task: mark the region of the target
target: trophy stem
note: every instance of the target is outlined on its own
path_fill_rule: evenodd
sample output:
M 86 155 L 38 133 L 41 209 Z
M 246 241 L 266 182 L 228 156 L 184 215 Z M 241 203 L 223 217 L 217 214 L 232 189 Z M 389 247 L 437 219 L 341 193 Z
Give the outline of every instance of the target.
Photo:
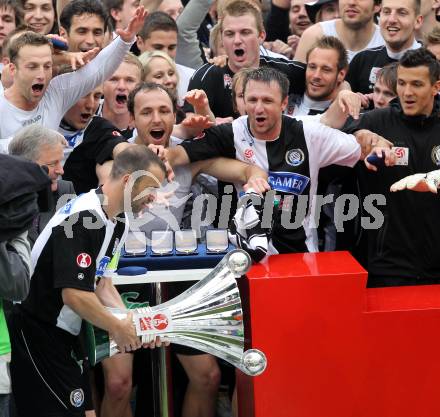
M 154 404 L 154 417 L 173 417 L 171 382 L 171 376 L 169 350 L 164 347 L 159 348 L 155 348 L 151 356 L 152 365 L 153 381 L 157 381 L 157 384 L 153 384 Z M 154 292 L 155 304 L 158 305 L 163 302 L 163 289 L 162 284 L 159 282 L 154 285 Z

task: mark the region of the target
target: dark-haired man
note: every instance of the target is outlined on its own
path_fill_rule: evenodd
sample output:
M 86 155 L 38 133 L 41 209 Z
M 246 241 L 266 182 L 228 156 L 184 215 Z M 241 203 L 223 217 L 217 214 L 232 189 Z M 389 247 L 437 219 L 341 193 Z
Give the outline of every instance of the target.
M 282 198 L 282 210 L 275 215 L 272 238 L 274 246 L 273 253 L 317 251 L 316 226 L 310 216 L 314 211 L 314 198 L 316 194 L 318 173 L 320 168 L 333 164 L 352 166 L 361 158 L 367 155 L 371 148 L 361 150 L 355 138 L 344 134 L 314 121 L 298 121 L 282 114 L 286 107 L 288 100 L 289 82 L 284 74 L 271 68 L 262 67 L 248 73 L 244 81 L 244 99 L 247 116 L 243 116 L 230 123 L 217 126 L 206 131 L 203 138 L 193 141 L 186 141 L 167 152 L 170 163 L 178 165 L 218 156 L 233 158 L 257 165 L 268 172 L 270 185 Z M 297 216 L 298 198 L 294 198 L 300 196 L 307 200 L 307 207 L 299 221 Z
M 0 54 L 3 58 L 4 54 L 2 49 L 5 40 L 12 31 L 19 27 L 22 21 L 23 15 L 22 11 L 18 4 L 15 0 L 1 0 L 0 3 Z M 4 64 L 4 62 L 0 62 L 0 76 L 1 76 Z M 4 84 L 0 83 L 0 94 L 4 93 L 3 92 L 3 85 Z
M 78 197 L 59 210 L 45 228 L 35 243 L 32 254 L 33 272 L 29 296 L 14 312 L 11 324 L 12 358 L 11 364 L 12 386 L 19 416 L 84 416 L 84 402 L 88 382 L 83 378 L 82 371 L 73 354 L 83 318 L 109 332 L 117 343 L 121 351 L 130 351 L 139 348 L 141 344 L 136 334 L 131 316 L 121 321 L 106 310 L 94 291 L 101 278 L 105 281 L 106 270 L 111 258 L 123 245 L 128 230 L 127 211 L 138 213 L 154 199 L 154 191 L 165 178 L 165 166 L 154 154 L 142 146 L 132 146 L 119 154 L 115 159 L 110 176 L 103 186 Z M 117 217 L 123 212 L 122 218 Z M 127 207 L 127 200 L 131 206 Z
M 385 196 L 386 204 L 381 207 L 384 221 L 380 228 L 368 231 L 368 269 L 370 286 L 427 284 L 440 283 L 440 264 L 437 252 L 440 245 L 440 225 L 437 220 L 440 209 L 440 202 L 437 195 L 411 193 L 407 191 L 398 193 L 389 193 L 390 186 L 400 179 L 416 172 L 429 172 L 437 169 L 440 162 L 440 137 L 438 133 L 440 128 L 439 107 L 440 73 L 439 64 L 434 55 L 425 49 L 406 51 L 399 63 L 397 71 L 397 97 L 388 108 L 374 110 L 365 114 L 347 130 L 351 132 L 360 129 L 368 129 L 379 134 L 387 135 L 396 147 L 395 153 L 399 157 L 396 166 L 379 169 L 378 172 L 364 172 L 363 185 L 363 195 L 376 194 Z
M 420 48 L 421 44 L 415 39 L 415 34 L 418 28 L 420 28 L 423 19 L 420 13 L 420 0 L 383 0 L 380 15 L 379 24 L 381 33 L 385 41 L 385 45 L 358 53 L 350 63 L 347 80 L 350 84 L 353 91 L 367 94 L 372 92 L 376 81 L 378 71 L 387 64 L 398 61 L 404 54 L 407 50 Z
M 74 52 L 85 52 L 97 47 L 102 50 L 103 46 L 105 33 L 108 29 L 106 14 L 101 2 L 94 0 L 75 0 L 69 2 L 63 9 L 60 16 L 60 35 L 65 37 L 68 41 L 69 51 Z
M 140 0 L 104 0 L 103 4 L 108 15 L 110 19 L 112 30 L 116 31 L 117 29 L 121 29 L 126 27 L 135 14 L 136 10 L 139 6 L 141 4 Z
M 329 36 L 334 36 L 341 40 L 347 50 L 349 63 L 353 59 L 356 54 L 363 50 L 380 46 L 385 44 L 378 26 L 374 22 L 374 15 L 380 11 L 380 0 L 339 0 L 339 14 L 341 18 L 317 23 L 305 30 L 300 39 L 298 46 L 296 50 L 295 59 L 301 62 L 305 62 L 307 52 L 310 48 L 318 39 L 324 35 Z
M 158 11 L 153 13 L 147 17 L 141 30 L 139 31 L 137 39 L 137 47 L 141 53 L 157 50 L 165 52 L 174 60 L 176 59 L 177 48 L 178 28 L 176 22 L 166 13 Z M 179 99 L 182 103 L 187 92 L 190 79 L 195 71 L 191 68 L 176 63 L 176 68 L 179 75 L 179 81 L 177 89 Z
M 19 4 L 14 0 L 1 0 L 0 3 L 0 50 L 4 40 L 8 34 L 22 23 L 23 13 Z
M 233 159 L 219 158 L 209 159 L 197 162 L 188 166 L 175 167 L 175 182 L 171 184 L 175 193 L 169 200 L 169 209 L 163 209 L 159 207 L 153 207 L 150 212 L 155 217 L 140 228 L 151 238 L 151 230 L 160 230 L 165 229 L 179 230 L 182 220 L 186 201 L 188 200 L 193 179 L 200 173 L 216 176 L 222 180 L 235 182 L 242 185 L 246 183 L 258 192 L 263 192 L 269 188 L 266 181 L 267 176 L 260 168 Z M 129 96 L 128 108 L 133 118 L 138 135 L 135 139 L 135 143 L 147 145 L 160 145 L 172 149 L 179 141 L 171 136 L 176 118 L 176 101 L 164 87 L 156 84 L 144 83 L 138 85 Z M 189 380 L 182 409 L 182 417 L 202 417 L 215 415 L 215 402 L 220 381 L 220 371 L 216 359 L 211 355 L 187 347 L 173 346 L 173 350 L 184 368 Z M 178 288 L 181 292 L 185 289 L 180 286 L 170 288 L 176 296 Z M 197 229 L 198 224 L 191 224 L 192 229 Z M 191 219 L 197 219 L 194 211 Z
M 62 118 L 68 109 L 79 99 L 99 85 L 115 71 L 133 42 L 136 33 L 140 28 L 144 20 L 146 13 L 141 6 L 126 29 L 118 31 L 119 35 L 110 45 L 99 53 L 96 58 L 77 71 L 52 78 L 52 50 L 50 42 L 45 36 L 31 32 L 24 33 L 12 42 L 9 51 L 11 61 L 10 66 L 14 80 L 13 84 L 0 99 L 0 136 L 3 146 L 7 144 L 10 137 L 22 127 L 35 123 L 42 124 L 49 128 L 56 130 Z M 93 50 L 86 53 L 92 54 Z

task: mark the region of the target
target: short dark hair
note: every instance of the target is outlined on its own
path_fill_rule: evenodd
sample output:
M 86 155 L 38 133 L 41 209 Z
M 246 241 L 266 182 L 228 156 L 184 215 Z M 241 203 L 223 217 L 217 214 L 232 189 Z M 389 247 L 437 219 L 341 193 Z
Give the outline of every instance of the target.
M 48 45 L 52 50 L 52 45 L 49 39 L 45 36 L 41 34 L 31 31 L 26 31 L 15 39 L 10 43 L 8 51 L 8 55 L 10 62 L 16 64 L 17 59 L 19 51 L 22 47 L 27 46 L 43 46 Z
M 177 110 L 177 99 L 175 95 L 170 92 L 167 88 L 161 85 L 155 83 L 147 82 L 142 82 L 137 85 L 130 93 L 128 97 L 127 103 L 127 107 L 130 114 L 134 116 L 135 103 L 135 99 L 136 95 L 140 92 L 147 92 L 157 90 L 163 90 L 169 97 L 172 103 L 173 111 L 175 114 Z
M 144 40 L 149 38 L 152 32 L 161 30 L 167 32 L 171 31 L 178 33 L 178 28 L 175 20 L 165 13 L 160 11 L 156 11 L 147 16 L 141 29 L 138 34 L 139 37 Z
M 116 22 L 111 13 L 112 10 L 122 10 L 124 4 L 124 0 L 102 0 L 102 3 L 108 16 L 112 29 L 116 29 Z
M 397 96 L 396 85 L 397 87 L 397 70 L 398 62 L 394 62 L 385 66 L 379 70 L 376 76 L 376 82 L 379 80 L 384 84 Z
M 307 52 L 306 57 L 306 62 L 308 62 L 309 57 L 312 51 L 317 48 L 322 49 L 332 49 L 336 51 L 338 55 L 337 67 L 338 71 L 348 67 L 348 59 L 347 50 L 339 39 L 333 36 L 323 36 L 319 38 Z
M 22 24 L 18 26 L 13 30 L 4 38 L 3 43 L 1 50 L 2 54 L 2 57 L 9 57 L 9 48 L 11 43 L 11 39 L 16 35 L 30 30 L 29 29 L 28 26 Z
M 126 174 L 131 174 L 137 171 L 147 171 L 154 165 L 158 166 L 166 176 L 166 168 L 162 160 L 152 151 L 144 145 L 131 145 L 119 153 L 115 156 L 110 174 L 111 179 L 117 179 Z
M 23 10 L 21 4 L 15 0 L 0 0 L 0 9 L 7 8 L 9 8 L 13 10 L 15 15 L 15 26 L 17 27 L 23 24 Z
M 251 81 L 263 82 L 264 83 L 269 84 L 273 81 L 279 86 L 283 100 L 288 96 L 290 83 L 286 75 L 278 70 L 267 66 L 265 67 L 261 67 L 248 72 L 245 77 L 243 83 L 243 94 L 245 94 L 248 82 Z
M 408 50 L 399 61 L 399 66 L 406 68 L 412 68 L 422 66 L 428 67 L 429 71 L 430 78 L 431 84 L 435 83 L 439 80 L 440 74 L 440 65 L 435 56 L 435 55 L 424 47 L 413 50 Z
M 71 28 L 72 22 L 74 16 L 80 16 L 84 14 L 95 15 L 100 18 L 103 22 L 104 26 L 104 31 L 108 31 L 108 17 L 106 12 L 100 1 L 96 0 L 72 0 L 64 7 L 61 13 L 60 18 L 60 25 L 69 33 Z
M 49 34 L 58 34 L 59 30 L 58 26 L 57 7 L 57 3 L 56 5 L 57 0 L 52 0 L 52 5 L 54 13 L 54 22 L 52 27 L 48 33 Z M 20 1 L 20 5 L 23 11 L 23 16 L 25 13 L 26 4 L 28 0 L 18 0 Z

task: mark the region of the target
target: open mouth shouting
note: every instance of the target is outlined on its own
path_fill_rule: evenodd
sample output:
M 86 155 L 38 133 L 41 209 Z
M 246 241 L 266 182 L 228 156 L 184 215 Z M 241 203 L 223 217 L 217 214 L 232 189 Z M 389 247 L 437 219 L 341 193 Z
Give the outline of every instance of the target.
M 234 49 L 234 55 L 236 60 L 239 61 L 244 61 L 245 57 L 245 53 L 244 49 L 240 48 L 236 48 L 238 49 Z
M 153 138 L 154 142 L 161 143 L 164 141 L 165 137 L 165 129 L 155 128 L 151 130 L 150 131 L 150 136 Z
M 264 125 L 265 121 L 266 121 L 266 117 L 262 116 L 256 116 L 255 118 L 256 124 L 257 126 L 261 126 Z
M 87 113 L 81 113 L 80 116 L 81 123 L 87 124 L 90 120 L 93 115 L 91 114 L 93 113 L 89 113 L 85 112 Z
M 40 83 L 36 83 L 31 86 L 33 95 L 41 95 L 43 92 L 44 88 L 44 84 Z
M 117 104 L 122 106 L 125 105 L 126 105 L 127 101 L 128 98 L 126 94 L 117 94 L 116 96 L 116 100 Z

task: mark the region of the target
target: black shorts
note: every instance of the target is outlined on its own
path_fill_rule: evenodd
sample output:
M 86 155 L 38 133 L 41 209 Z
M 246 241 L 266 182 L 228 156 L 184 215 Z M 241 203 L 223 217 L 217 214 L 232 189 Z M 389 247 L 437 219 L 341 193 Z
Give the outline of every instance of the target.
M 85 375 L 81 362 L 76 360 L 75 354 L 77 338 L 58 328 L 37 321 L 25 315 L 16 309 L 10 319 L 10 335 L 12 347 L 11 360 L 11 374 L 12 388 L 18 417 L 85 417 L 85 404 L 90 401 L 89 397 L 91 392 L 88 379 Z

